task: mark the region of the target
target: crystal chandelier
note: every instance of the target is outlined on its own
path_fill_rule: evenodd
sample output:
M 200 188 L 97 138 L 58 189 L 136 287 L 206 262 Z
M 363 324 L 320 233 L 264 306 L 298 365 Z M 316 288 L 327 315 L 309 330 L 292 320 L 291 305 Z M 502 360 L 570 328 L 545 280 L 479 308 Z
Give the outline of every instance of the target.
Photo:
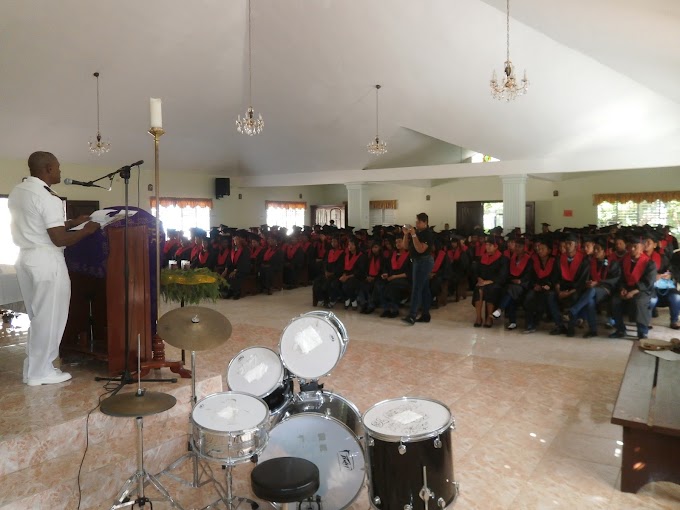
M 250 136 L 261 133 L 264 127 L 264 123 L 261 113 L 256 118 L 254 109 L 252 107 L 252 69 L 251 46 L 251 2 L 248 0 L 248 53 L 249 91 L 249 105 L 243 119 L 239 115 L 236 121 L 237 130 L 239 133 L 246 134 Z
M 97 131 L 96 140 L 89 140 L 89 148 L 90 152 L 98 156 L 100 156 L 110 150 L 111 145 L 109 142 L 103 141 L 100 132 L 100 116 L 99 93 L 99 79 L 100 73 L 96 71 L 93 75 L 96 79 L 97 87 L 96 85 L 97 97 Z
M 376 85 L 376 134 L 375 138 L 372 142 L 367 145 L 368 152 L 371 154 L 376 156 L 384 154 L 387 152 L 387 147 L 386 142 L 379 140 L 379 111 L 378 92 L 382 85 Z
M 515 76 L 513 64 L 510 59 L 510 0 L 507 0 L 507 17 L 506 21 L 507 37 L 507 57 L 504 66 L 504 76 L 501 84 L 498 83 L 496 71 L 494 70 L 490 81 L 491 93 L 495 99 L 509 101 L 513 100 L 518 96 L 526 94 L 530 83 L 527 78 L 526 69 L 520 86 Z

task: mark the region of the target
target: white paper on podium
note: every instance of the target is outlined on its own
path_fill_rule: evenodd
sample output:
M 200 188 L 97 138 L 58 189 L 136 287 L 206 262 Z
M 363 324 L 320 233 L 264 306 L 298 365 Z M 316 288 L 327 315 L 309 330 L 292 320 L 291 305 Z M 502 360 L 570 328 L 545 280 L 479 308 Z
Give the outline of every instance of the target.
M 112 209 L 103 209 L 93 212 L 90 216 L 90 220 L 99 223 L 102 228 L 108 225 L 108 224 L 125 218 L 125 210 L 120 211 Z M 86 222 L 82 224 L 72 228 L 71 231 L 75 231 L 83 229 L 85 225 L 90 222 Z M 128 217 L 134 216 L 138 211 L 128 211 Z

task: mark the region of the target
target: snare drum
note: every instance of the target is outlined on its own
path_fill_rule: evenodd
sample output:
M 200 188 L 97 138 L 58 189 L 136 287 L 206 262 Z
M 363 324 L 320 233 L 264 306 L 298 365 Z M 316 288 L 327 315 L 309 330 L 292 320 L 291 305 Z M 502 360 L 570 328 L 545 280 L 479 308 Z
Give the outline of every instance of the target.
M 247 461 L 253 456 L 259 454 L 267 444 L 269 423 L 269 409 L 262 399 L 247 394 L 231 391 L 209 395 L 197 403 L 192 412 L 192 439 L 194 450 L 203 458 L 231 465 Z
M 250 394 L 263 399 L 269 408 L 272 422 L 276 422 L 280 419 L 281 411 L 288 405 L 293 395 L 293 380 L 288 375 L 287 371 L 284 367 L 278 354 L 271 349 L 259 346 L 247 348 L 239 352 L 231 361 L 228 366 L 226 380 L 230 390 Z
M 340 510 L 349 506 L 357 497 L 363 485 L 365 474 L 365 462 L 362 447 L 354 432 L 344 424 L 333 417 L 315 413 L 301 413 L 287 417 L 271 430 L 268 444 L 259 456 L 260 461 L 282 457 L 297 457 L 311 461 L 319 468 L 320 485 L 316 495 L 320 497 L 322 510 Z
M 350 401 L 338 394 L 322 390 L 312 392 L 302 392 L 295 395 L 292 400 L 283 411 L 283 420 L 290 416 L 302 413 L 316 413 L 337 419 L 354 432 L 357 437 L 363 437 L 364 431 L 360 413 L 356 406 Z
M 450 410 L 442 403 L 434 400 L 418 398 L 402 397 L 381 402 L 368 409 L 363 417 L 363 424 L 366 431 L 366 448 L 369 467 L 369 499 L 373 507 L 382 510 L 402 510 L 406 508 L 421 510 L 436 508 L 443 509 L 453 502 L 458 492 L 458 484 L 454 481 L 451 431 L 455 426 Z
M 342 323 L 333 313 L 325 311 L 312 311 L 295 318 L 287 325 L 282 334 L 279 344 L 279 349 L 283 363 L 292 374 L 304 381 L 313 381 L 330 373 L 345 353 L 349 339 L 346 329 Z

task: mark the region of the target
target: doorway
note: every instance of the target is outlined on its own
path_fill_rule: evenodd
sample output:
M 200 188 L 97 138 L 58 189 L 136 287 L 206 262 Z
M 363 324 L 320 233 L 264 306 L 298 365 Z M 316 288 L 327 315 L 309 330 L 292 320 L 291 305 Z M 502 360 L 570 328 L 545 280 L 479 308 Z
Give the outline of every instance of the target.
M 465 201 L 456 203 L 456 229 L 463 234 L 468 235 L 473 231 L 475 227 L 480 227 L 486 230 L 498 225 L 502 225 L 503 217 L 503 201 Z M 526 202 L 526 219 L 525 232 L 533 234 L 535 230 L 535 202 Z

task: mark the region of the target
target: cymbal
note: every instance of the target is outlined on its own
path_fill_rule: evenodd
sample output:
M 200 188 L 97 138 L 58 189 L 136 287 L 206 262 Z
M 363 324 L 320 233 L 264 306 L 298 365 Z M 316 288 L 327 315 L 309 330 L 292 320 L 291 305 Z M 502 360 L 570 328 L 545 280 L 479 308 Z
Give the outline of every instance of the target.
M 176 403 L 176 397 L 165 393 L 145 391 L 141 396 L 134 392 L 117 394 L 102 401 L 100 407 L 102 413 L 116 417 L 137 417 L 153 415 L 163 412 L 172 408 Z
M 163 315 L 158 322 L 158 335 L 169 344 L 180 349 L 192 351 L 201 351 L 215 348 L 225 343 L 231 335 L 232 327 L 228 319 L 220 313 L 212 309 L 195 306 L 188 306 L 175 309 Z

